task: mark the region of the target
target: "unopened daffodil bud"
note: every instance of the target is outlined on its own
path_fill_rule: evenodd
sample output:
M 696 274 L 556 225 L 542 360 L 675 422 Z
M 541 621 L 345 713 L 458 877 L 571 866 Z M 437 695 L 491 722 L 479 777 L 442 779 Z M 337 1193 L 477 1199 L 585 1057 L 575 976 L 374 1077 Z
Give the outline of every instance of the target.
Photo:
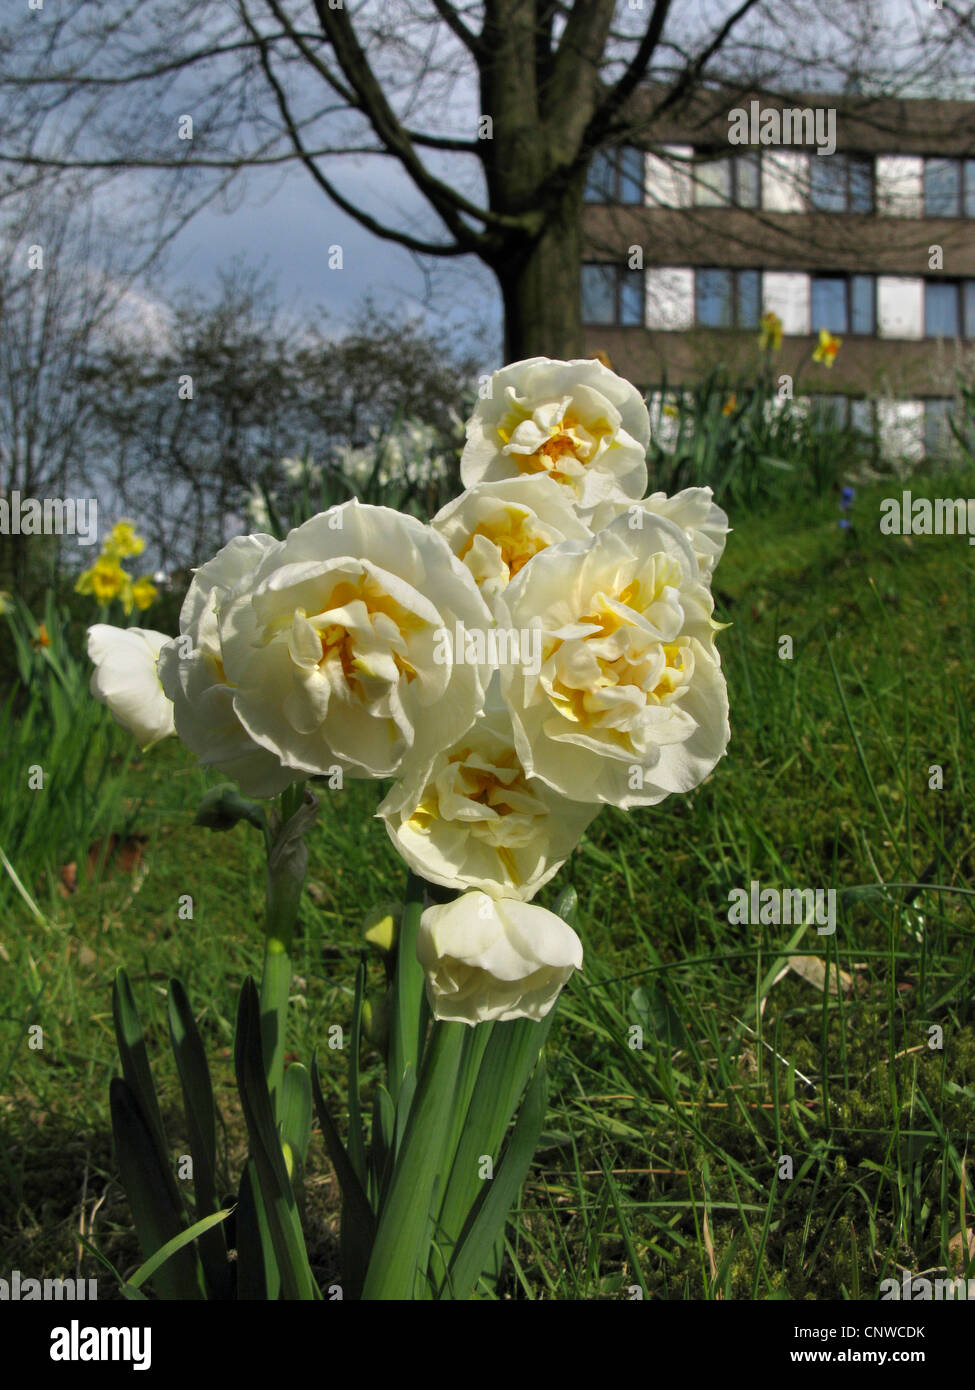
M 207 791 L 201 801 L 196 814 L 194 823 L 212 830 L 228 831 L 243 819 L 261 830 L 265 827 L 265 814 L 257 804 L 243 798 L 234 783 L 224 783 Z
M 363 924 L 364 939 L 385 952 L 390 952 L 394 949 L 398 934 L 402 905 L 392 900 L 384 900 L 369 910 L 365 917 Z
M 380 993 L 374 992 L 363 998 L 361 1018 L 363 1031 L 368 1041 L 381 1050 L 385 1047 L 388 1036 L 389 1008 L 387 992 Z

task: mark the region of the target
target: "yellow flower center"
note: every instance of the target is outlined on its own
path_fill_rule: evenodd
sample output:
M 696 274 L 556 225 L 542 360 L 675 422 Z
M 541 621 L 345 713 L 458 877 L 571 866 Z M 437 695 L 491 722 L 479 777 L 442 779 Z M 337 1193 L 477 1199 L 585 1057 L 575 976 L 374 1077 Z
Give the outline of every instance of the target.
M 458 558 L 463 560 L 472 548 L 475 536 L 483 536 L 497 547 L 512 579 L 527 562 L 548 545 L 548 541 L 527 529 L 531 513 L 516 507 L 507 507 L 503 515 L 493 520 L 478 524 L 458 554 Z
M 684 638 L 665 643 L 652 640 L 637 620 L 661 598 L 664 588 L 677 582 L 679 567 L 675 561 L 659 555 L 650 578 L 633 579 L 610 598 L 603 594 L 595 596 L 591 612 L 581 615 L 576 621 L 594 626 L 597 631 L 565 643 L 558 639 L 543 655 L 544 662 L 555 656 L 555 668 L 547 683 L 549 698 L 560 716 L 586 729 L 598 729 L 601 736 L 624 747 L 629 744 L 629 729 L 635 717 L 648 706 L 667 704 L 680 696 L 693 669 L 693 657 Z M 569 646 L 566 661 L 559 660 L 559 647 Z M 620 696 L 607 697 L 607 692 L 620 690 Z
M 402 634 L 419 631 L 427 625 L 426 621 L 402 605 L 385 591 L 374 577 L 368 574 L 362 574 L 355 580 L 342 580 L 336 584 L 324 606 L 307 617 L 313 617 L 345 607 L 354 602 L 362 602 L 370 616 L 381 614 L 390 619 Z M 348 685 L 362 691 L 361 677 L 373 674 L 368 665 L 356 652 L 356 632 L 350 632 L 342 623 L 334 622 L 324 627 L 320 633 L 322 652 L 321 663 L 337 657 Z M 398 671 L 411 683 L 416 677 L 415 667 L 400 653 L 394 652 L 391 657 Z
M 462 823 L 470 833 L 487 845 L 496 855 L 513 884 L 520 886 L 522 879 L 513 849 L 533 838 L 532 825 L 537 819 L 548 815 L 548 810 L 529 784 L 516 752 L 513 747 L 491 755 L 466 747 L 449 754 L 448 765 L 426 787 L 409 820 L 410 828 L 419 833 L 427 833 L 435 822 L 445 820 Z M 474 805 L 485 809 L 481 819 L 471 812 Z M 444 798 L 448 796 L 455 805 L 444 807 Z
M 549 438 L 531 454 L 512 452 L 511 456 L 520 472 L 529 474 L 546 473 L 556 482 L 571 485 L 574 473 L 588 464 L 600 453 L 604 437 L 613 433 L 613 427 L 604 417 L 584 424 L 572 411 L 567 411 L 560 421 L 549 426 Z M 498 427 L 498 435 L 506 445 L 510 442 L 514 429 L 528 416 L 515 414 L 508 418 L 503 426 Z M 578 468 L 568 473 L 558 465 L 566 457 L 571 458 Z

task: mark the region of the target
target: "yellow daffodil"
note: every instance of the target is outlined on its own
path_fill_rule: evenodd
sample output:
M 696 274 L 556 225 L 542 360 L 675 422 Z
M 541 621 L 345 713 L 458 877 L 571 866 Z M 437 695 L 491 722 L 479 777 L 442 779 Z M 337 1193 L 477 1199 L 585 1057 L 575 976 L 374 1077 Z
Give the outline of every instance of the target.
M 679 411 L 674 405 L 668 404 L 664 404 L 662 408 L 662 412 L 664 416 L 675 418 L 679 417 Z
M 80 575 L 75 587 L 75 591 L 82 594 L 92 594 L 99 603 L 107 603 L 118 597 L 123 597 L 127 588 L 131 595 L 131 580 L 115 557 L 102 554 L 91 567 Z
M 111 558 L 121 559 L 136 556 L 142 553 L 145 548 L 145 540 L 135 532 L 134 524 L 130 521 L 124 519 L 115 523 L 103 546 L 102 554 Z
M 123 571 L 123 583 L 117 596 L 121 604 L 123 612 L 127 616 L 131 614 L 135 602 L 134 595 L 134 587 L 131 578 L 127 573 Z
M 148 576 L 143 576 L 132 585 L 132 596 L 136 607 L 141 611 L 145 611 L 158 598 L 158 591 L 156 587 Z
M 763 351 L 777 351 L 781 348 L 782 342 L 783 326 L 780 317 L 771 310 L 762 315 L 760 323 L 759 348 Z
M 37 631 L 37 635 L 31 644 L 36 648 L 45 648 L 51 646 L 51 641 L 45 624 L 41 623 L 38 627 Z
M 812 355 L 812 360 L 821 363 L 828 368 L 832 367 L 837 353 L 842 343 L 842 339 L 834 336 L 826 329 L 821 329 L 819 333 L 819 343 Z
M 722 411 L 725 416 L 731 415 L 737 408 L 737 398 L 735 393 L 731 393 L 725 401 L 723 406 Z

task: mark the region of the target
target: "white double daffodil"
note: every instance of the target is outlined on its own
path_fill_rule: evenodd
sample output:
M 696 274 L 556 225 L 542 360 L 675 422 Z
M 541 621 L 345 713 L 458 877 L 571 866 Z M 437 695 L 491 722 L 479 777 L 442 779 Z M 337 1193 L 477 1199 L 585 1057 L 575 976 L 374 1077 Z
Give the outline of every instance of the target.
M 134 628 L 121 629 L 107 624 L 95 624 L 87 630 L 87 653 L 94 665 L 90 683 L 90 693 L 100 702 L 107 706 L 116 722 L 135 737 L 144 749 L 174 733 L 173 706 L 162 688 L 157 670 L 159 652 L 169 639 L 163 634 L 153 630 Z
M 417 956 L 425 971 L 427 996 L 434 1018 L 474 1025 L 481 1022 L 520 1019 L 540 1020 L 550 1011 L 569 976 L 583 965 L 583 947 L 576 933 L 560 917 L 544 908 L 512 900 L 497 900 L 479 892 L 469 892 L 449 903 L 427 908 L 421 916 L 417 941 Z
M 584 539 L 592 534 L 563 489 L 545 474 L 477 484 L 443 507 L 432 520 L 432 527 L 444 536 L 454 554 L 466 565 L 488 603 L 541 551 L 566 539 Z
M 279 544 L 270 535 L 255 534 L 234 538 L 214 557 L 195 572 L 180 612 L 180 637 L 169 642 L 160 653 L 159 671 L 164 690 L 174 704 L 176 730 L 182 742 L 197 756 L 201 764 L 214 767 L 237 782 L 246 795 L 265 797 L 276 795 L 300 775 L 282 764 L 276 754 L 254 741 L 238 718 L 234 705 L 236 688 L 225 672 L 219 626 L 219 612 L 235 595 L 247 593 L 259 562 Z
M 442 537 L 416 519 L 390 509 L 350 502 L 311 518 L 263 556 L 246 591 L 238 591 L 220 608 L 219 625 L 224 670 L 235 688 L 234 711 L 251 738 L 296 772 L 328 773 L 335 765 L 355 778 L 395 776 L 408 751 L 429 757 L 468 729 L 482 708 L 491 668 L 468 661 L 444 660 L 440 634 L 459 625 L 483 632 L 493 621 L 470 573 L 453 555 Z
M 392 841 L 411 868 L 427 880 L 454 889 L 477 888 L 494 897 L 530 900 L 568 858 L 599 807 L 566 801 L 539 779 L 528 779 L 518 756 L 510 717 L 502 704 L 494 702 L 454 746 L 441 752 L 429 765 L 419 765 L 413 758 L 379 809 Z
M 729 737 L 727 690 L 713 638 L 721 626 L 712 620 L 713 603 L 686 535 L 673 521 L 649 514 L 640 529 L 631 529 L 624 515 L 587 542 L 566 542 L 539 555 L 506 590 L 499 601 L 511 626 L 541 628 L 542 661 L 537 675 L 513 665 L 501 670 L 501 688 L 513 720 L 517 750 L 525 770 L 570 799 L 630 807 L 655 804 L 672 792 L 689 791 L 705 778 L 725 751 Z
M 640 499 L 647 484 L 646 453 L 650 436 L 649 413 L 638 390 L 594 358 L 562 362 L 537 357 L 505 367 L 491 377 L 483 399 L 479 399 L 467 427 L 467 440 L 461 458 L 461 474 L 465 486 L 542 473 L 564 488 L 569 499 L 586 514 L 603 501 Z

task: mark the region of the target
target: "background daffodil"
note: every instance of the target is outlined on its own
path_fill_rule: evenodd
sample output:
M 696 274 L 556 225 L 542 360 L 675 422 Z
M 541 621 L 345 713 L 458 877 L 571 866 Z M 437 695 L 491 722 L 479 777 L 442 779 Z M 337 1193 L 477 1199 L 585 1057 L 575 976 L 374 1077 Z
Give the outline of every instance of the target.
M 783 328 L 781 319 L 776 313 L 769 311 L 762 315 L 760 322 L 759 347 L 761 351 L 777 351 L 781 348 Z
M 842 343 L 842 339 L 834 336 L 825 328 L 819 331 L 819 343 L 812 356 L 812 360 L 824 364 L 828 369 L 832 367 L 837 353 Z

